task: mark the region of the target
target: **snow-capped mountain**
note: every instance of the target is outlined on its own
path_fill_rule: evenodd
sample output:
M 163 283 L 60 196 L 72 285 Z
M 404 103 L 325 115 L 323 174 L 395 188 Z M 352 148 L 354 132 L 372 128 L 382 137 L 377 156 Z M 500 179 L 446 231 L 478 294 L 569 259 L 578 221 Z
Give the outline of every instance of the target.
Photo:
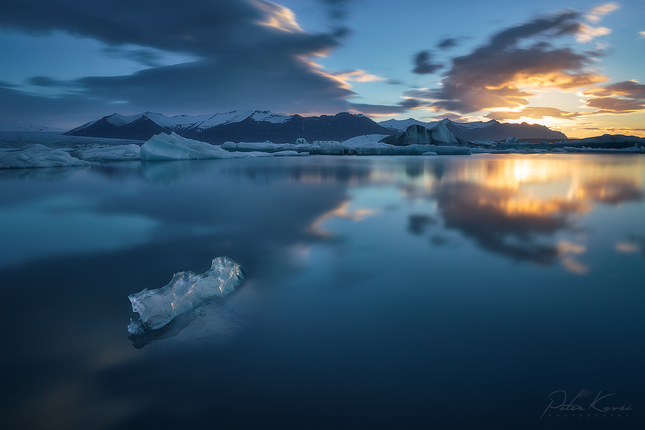
M 184 137 L 221 145 L 224 141 L 245 142 L 269 141 L 279 142 L 292 142 L 301 137 L 308 141 L 323 140 L 337 140 L 342 141 L 359 135 L 376 134 L 392 134 L 396 132 L 381 126 L 363 115 L 356 115 L 345 112 L 333 116 L 305 117 L 298 115 L 287 115 L 255 110 L 257 111 L 234 111 L 209 115 L 192 116 L 180 115 L 169 117 L 159 113 L 146 112 L 137 115 L 125 116 L 116 113 L 88 123 L 67 132 L 66 135 L 120 138 L 146 140 L 156 134 L 163 132 L 174 132 Z
M 389 120 L 377 123 L 365 116 L 352 114 L 345 112 L 332 116 L 306 117 L 255 110 L 236 110 L 230 112 L 196 116 L 180 115 L 169 117 L 159 113 L 147 112 L 135 115 L 125 116 L 116 113 L 88 123 L 67 132 L 66 135 L 145 140 L 156 134 L 174 132 L 183 137 L 218 144 L 228 141 L 239 142 L 260 142 L 268 140 L 280 143 L 292 143 L 300 137 L 308 141 L 323 140 L 335 140 L 342 141 L 359 135 L 378 134 L 392 135 L 404 131 L 412 124 L 417 124 L 430 129 L 441 123 L 455 136 L 466 141 L 486 140 L 501 141 L 513 136 L 523 139 L 566 139 L 565 135 L 541 125 L 524 123 L 520 124 L 503 123 L 493 120 L 486 122 L 456 123 L 446 119 L 433 122 L 423 122 L 415 119 L 401 120 Z
M 522 139 L 555 139 L 560 140 L 568 138 L 563 133 L 551 130 L 548 127 L 537 124 L 533 124 L 523 123 L 519 124 L 511 123 L 501 123 L 495 120 L 464 123 L 457 123 L 448 119 L 432 122 L 423 122 L 411 118 L 406 120 L 390 120 L 379 122 L 381 126 L 400 132 L 406 130 L 411 124 L 417 124 L 429 129 L 432 128 L 441 122 L 457 137 L 468 141 L 485 140 L 500 141 L 513 136 Z

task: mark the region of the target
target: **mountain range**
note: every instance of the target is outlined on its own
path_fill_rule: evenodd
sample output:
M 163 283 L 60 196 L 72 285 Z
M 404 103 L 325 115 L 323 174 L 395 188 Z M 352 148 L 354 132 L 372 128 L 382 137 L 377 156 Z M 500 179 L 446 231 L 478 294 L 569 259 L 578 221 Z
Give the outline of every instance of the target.
M 400 132 L 406 130 L 410 125 L 417 124 L 429 129 L 433 128 L 440 123 L 445 124 L 448 129 L 457 137 L 471 142 L 481 140 L 501 141 L 511 137 L 516 137 L 519 139 L 531 139 L 562 140 L 567 139 L 566 135 L 558 131 L 554 131 L 545 126 L 537 124 L 529 124 L 524 122 L 520 124 L 512 123 L 501 123 L 495 120 L 463 123 L 454 122 L 448 119 L 444 119 L 440 121 L 428 122 L 423 122 L 411 118 L 407 120 L 389 120 L 378 123 L 383 127 L 394 129 Z
M 356 136 L 372 134 L 392 135 L 401 132 L 414 123 L 429 128 L 436 126 L 440 121 L 427 123 L 411 119 L 407 120 L 390 120 L 377 123 L 368 117 L 344 112 L 331 116 L 303 117 L 299 115 L 288 115 L 256 110 L 257 111 L 234 111 L 209 115 L 192 116 L 180 115 L 169 117 L 159 113 L 145 112 L 137 115 L 125 116 L 116 113 L 87 123 L 65 133 L 66 135 L 147 140 L 154 135 L 163 132 L 167 133 L 174 132 L 183 137 L 220 145 L 226 141 L 241 142 L 258 142 L 269 141 L 283 143 L 292 143 L 301 137 L 310 142 L 328 140 L 343 141 Z M 457 137 L 469 141 L 482 140 L 487 139 L 497 141 L 513 136 L 526 139 L 567 139 L 563 133 L 553 131 L 542 125 L 500 123 L 494 120 L 486 122 L 456 123 L 444 118 L 441 122 Z

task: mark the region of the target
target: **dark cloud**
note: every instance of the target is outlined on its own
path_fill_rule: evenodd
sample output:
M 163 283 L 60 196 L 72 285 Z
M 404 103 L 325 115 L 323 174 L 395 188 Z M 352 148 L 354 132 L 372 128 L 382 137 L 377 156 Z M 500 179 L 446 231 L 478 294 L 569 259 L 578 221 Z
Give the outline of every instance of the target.
M 3 122 L 22 124 L 26 120 L 31 121 L 35 118 L 39 118 L 39 123 L 34 125 L 53 125 L 70 129 L 82 123 L 97 119 L 96 112 L 112 113 L 117 108 L 113 105 L 106 106 L 104 102 L 74 95 L 68 95 L 60 97 L 41 97 L 27 94 L 12 88 L 0 88 L 0 116 Z
M 448 49 L 454 47 L 458 45 L 458 40 L 454 38 L 446 38 L 437 43 L 437 47 L 441 49 Z
M 585 103 L 589 107 L 600 109 L 595 113 L 632 113 L 645 110 L 645 102 L 631 99 L 625 99 L 614 97 L 599 97 L 590 99 Z
M 49 77 L 45 76 L 34 76 L 27 79 L 27 83 L 31 85 L 45 87 L 63 87 L 69 85 L 69 82 L 63 81 Z
M 618 95 L 633 99 L 645 99 L 645 85 L 634 81 L 624 81 L 613 84 L 607 85 L 595 90 L 591 90 L 587 93 L 602 96 Z
M 149 67 L 156 67 L 161 65 L 163 57 L 160 53 L 147 49 L 137 49 L 131 50 L 118 47 L 105 47 L 102 52 L 117 58 L 126 58 L 140 63 Z
M 11 83 L 0 80 L 0 88 L 14 88 L 17 86 Z
M 445 73 L 441 88 L 407 94 L 433 101 L 434 110 L 452 110 L 464 114 L 492 108 L 516 108 L 528 104 L 526 98 L 533 95 L 522 88 L 545 87 L 556 87 L 562 89 L 572 89 L 592 85 L 606 80 L 604 76 L 585 71 L 591 60 L 585 55 L 574 52 L 571 48 L 554 48 L 545 39 L 552 39 L 581 32 L 581 25 L 576 21 L 579 13 L 572 11 L 549 17 L 539 18 L 531 22 L 503 30 L 492 36 L 488 43 L 463 56 L 453 58 L 451 69 Z M 535 41 L 532 45 L 525 47 L 530 41 Z
M 354 0 L 318 0 L 327 6 L 331 17 L 334 20 L 341 20 L 346 18 L 348 11 L 347 12 L 348 5 Z
M 585 104 L 589 107 L 600 109 L 595 113 L 631 113 L 645 110 L 645 85 L 639 83 L 634 81 L 624 81 L 590 89 L 584 92 L 585 95 L 590 97 Z
M 427 106 L 427 103 L 412 98 L 408 98 L 394 105 L 380 105 L 368 104 L 350 103 L 351 109 L 368 115 L 390 115 L 402 113 L 408 110 Z
M 347 30 L 336 26 L 326 33 L 308 33 L 301 29 L 288 9 L 273 3 L 255 0 L 188 0 L 181 2 L 106 0 L 83 2 L 79 0 L 63 0 L 52 2 L 41 0 L 7 0 L 0 3 L 0 28 L 39 34 L 62 31 L 78 36 L 94 38 L 107 44 L 106 54 L 125 56 L 151 67 L 131 75 L 106 77 L 88 77 L 71 82 L 74 92 L 105 104 L 118 103 L 127 111 L 156 110 L 168 113 L 202 113 L 248 107 L 300 113 L 335 113 L 349 108 L 345 99 L 354 95 L 346 83 L 318 68 L 311 60 L 313 56 L 331 51 L 339 45 Z M 159 66 L 159 57 L 165 52 L 178 53 L 194 57 L 196 61 L 170 66 Z M 328 1 L 329 7 L 344 11 L 347 1 Z M 34 83 L 47 85 L 56 83 L 52 78 L 36 77 Z M 125 49 L 126 45 L 141 48 Z
M 441 64 L 431 63 L 431 55 L 430 51 L 421 51 L 414 55 L 413 59 L 413 63 L 416 67 L 411 71 L 416 74 L 431 74 L 443 67 Z

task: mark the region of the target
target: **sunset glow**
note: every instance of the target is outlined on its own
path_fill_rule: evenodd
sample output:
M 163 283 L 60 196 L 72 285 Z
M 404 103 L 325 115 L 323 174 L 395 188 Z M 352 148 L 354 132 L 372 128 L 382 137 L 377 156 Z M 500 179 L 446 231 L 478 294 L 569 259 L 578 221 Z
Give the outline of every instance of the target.
M 524 122 L 543 125 L 574 138 L 612 134 L 645 135 L 645 77 L 639 63 L 645 41 L 642 25 L 642 3 L 638 0 L 598 3 L 576 0 L 566 4 L 552 0 L 540 3 L 538 10 L 512 2 L 493 8 L 472 1 L 456 23 L 444 18 L 427 26 L 427 16 L 457 16 L 453 4 L 429 5 L 418 0 L 404 0 L 393 7 L 388 1 L 360 2 L 349 0 L 217 1 L 191 0 L 183 5 L 137 3 L 127 10 L 128 20 L 106 0 L 91 5 L 74 0 L 63 0 L 53 5 L 47 2 L 7 3 L 0 6 L 0 52 L 8 66 L 0 72 L 0 114 L 3 122 L 70 128 L 116 111 L 127 116 L 149 110 L 167 115 L 216 113 L 240 109 L 266 109 L 281 113 L 308 115 L 333 114 L 344 111 L 363 114 L 376 120 L 413 118 L 427 122 L 447 117 L 468 121 Z M 406 32 L 388 31 L 393 23 L 405 23 Z

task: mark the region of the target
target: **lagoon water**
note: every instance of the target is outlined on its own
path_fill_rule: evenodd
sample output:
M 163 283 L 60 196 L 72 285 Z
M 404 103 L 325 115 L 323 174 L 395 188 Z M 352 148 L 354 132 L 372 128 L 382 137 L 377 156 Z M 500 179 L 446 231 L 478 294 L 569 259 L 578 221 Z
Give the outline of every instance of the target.
M 155 163 L 112 163 L 84 169 L 40 169 L 0 171 L 0 280 L 2 291 L 2 427 L 14 429 L 497 429 L 645 429 L 645 156 L 547 155 L 479 155 L 468 157 L 340 157 L 322 156 Z M 226 255 L 245 267 L 248 277 L 234 294 L 177 319 L 164 329 L 133 338 L 126 328 L 133 314 L 127 295 L 164 286 L 179 271 L 205 272 L 214 257 Z

